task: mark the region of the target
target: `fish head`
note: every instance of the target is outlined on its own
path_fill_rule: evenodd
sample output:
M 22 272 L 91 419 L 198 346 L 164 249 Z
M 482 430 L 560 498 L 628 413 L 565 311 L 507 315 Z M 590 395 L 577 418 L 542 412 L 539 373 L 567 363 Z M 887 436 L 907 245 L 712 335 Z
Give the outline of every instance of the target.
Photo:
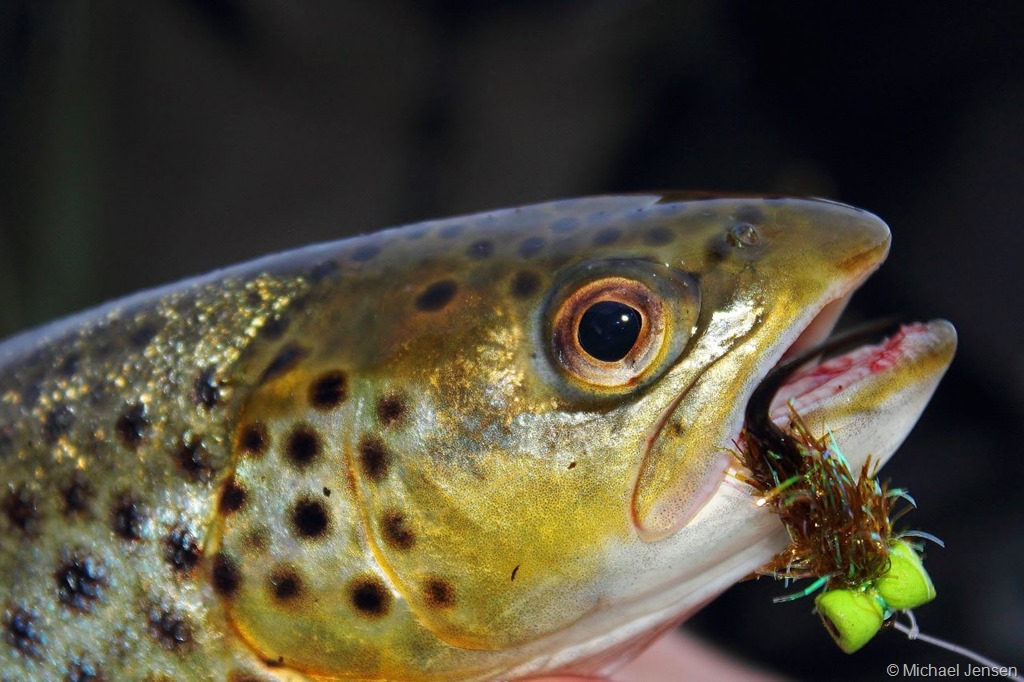
M 339 674 L 358 660 L 384 676 L 429 677 L 423 670 L 440 669 L 470 677 L 596 666 L 682 618 L 781 551 L 786 542 L 779 523 L 728 473 L 748 397 L 782 355 L 825 336 L 854 289 L 883 261 L 890 243 L 887 226 L 869 213 L 827 201 L 642 195 L 555 203 L 392 230 L 327 252 L 338 266 L 317 281 L 281 339 L 251 360 L 252 391 L 239 420 L 236 483 L 250 491 L 248 509 L 220 519 L 219 540 L 244 577 L 228 608 L 238 630 L 263 655 L 321 675 Z M 949 360 L 947 355 L 903 380 L 875 386 L 847 407 L 841 424 L 857 424 L 859 405 L 921 385 L 904 425 L 909 429 Z M 283 606 L 280 586 L 303 585 L 302 600 Z M 817 405 L 826 412 L 840 400 L 834 394 Z

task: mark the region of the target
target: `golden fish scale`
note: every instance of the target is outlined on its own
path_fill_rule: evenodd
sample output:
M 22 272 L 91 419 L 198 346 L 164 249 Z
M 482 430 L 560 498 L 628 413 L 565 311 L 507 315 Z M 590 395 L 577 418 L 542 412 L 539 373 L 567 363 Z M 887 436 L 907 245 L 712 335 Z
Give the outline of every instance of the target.
M 742 282 L 754 276 L 744 255 L 730 256 L 722 234 L 739 220 L 764 220 L 765 204 L 742 199 L 694 204 L 639 196 L 561 202 L 416 225 L 274 257 L 113 304 L 0 346 L 0 575 L 1 679 L 55 680 L 93 668 L 106 679 L 418 679 L 487 679 L 548 652 L 537 638 L 573 628 L 607 599 L 594 577 L 608 570 L 608 555 L 635 537 L 629 507 L 638 465 L 635 450 L 617 444 L 643 442 L 664 395 L 615 402 L 562 385 L 542 370 L 541 311 L 558 283 L 553 274 L 602 257 L 682 264 L 713 281 Z M 732 295 L 726 287 L 706 299 L 701 324 Z

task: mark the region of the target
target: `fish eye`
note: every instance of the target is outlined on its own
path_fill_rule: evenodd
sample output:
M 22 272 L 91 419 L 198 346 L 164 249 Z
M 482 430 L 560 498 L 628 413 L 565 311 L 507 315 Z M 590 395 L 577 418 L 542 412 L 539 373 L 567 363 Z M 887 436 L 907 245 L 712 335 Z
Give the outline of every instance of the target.
M 613 362 L 623 359 L 633 347 L 640 336 L 644 322 L 642 313 L 628 305 L 617 301 L 608 300 L 595 303 L 584 312 L 579 322 L 577 333 L 579 344 L 584 352 L 601 361 Z
M 615 261 L 594 266 L 588 266 L 568 278 L 566 284 L 549 305 L 548 322 L 550 345 L 549 355 L 563 381 L 575 390 L 596 396 L 622 394 L 652 379 L 679 355 L 693 331 L 699 307 L 696 285 L 690 276 L 656 264 L 639 261 Z

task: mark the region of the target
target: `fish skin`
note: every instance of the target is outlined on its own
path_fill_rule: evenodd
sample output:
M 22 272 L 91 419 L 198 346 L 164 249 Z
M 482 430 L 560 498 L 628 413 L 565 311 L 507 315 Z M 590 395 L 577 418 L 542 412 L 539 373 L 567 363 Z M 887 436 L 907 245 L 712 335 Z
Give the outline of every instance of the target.
M 738 427 L 745 396 L 819 310 L 854 287 L 882 261 L 889 231 L 869 213 L 818 200 L 639 195 L 572 200 L 423 223 L 274 256 L 141 294 L 7 340 L 0 354 L 0 680 L 62 680 L 91 671 L 106 680 L 223 679 L 473 680 L 565 670 L 591 671 L 693 610 L 778 551 L 777 524 L 765 514 L 745 517 L 712 493 L 724 483 L 722 448 Z M 666 307 L 665 340 L 648 371 L 623 386 L 595 386 L 570 376 L 551 341 L 553 307 L 588 281 L 621 275 L 639 281 Z

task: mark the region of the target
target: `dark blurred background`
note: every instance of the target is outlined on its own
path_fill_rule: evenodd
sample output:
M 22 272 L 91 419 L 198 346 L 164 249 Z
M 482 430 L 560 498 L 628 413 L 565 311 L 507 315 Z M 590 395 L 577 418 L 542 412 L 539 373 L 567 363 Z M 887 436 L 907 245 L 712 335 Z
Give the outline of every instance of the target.
M 1024 460 L 1024 304 L 1024 2 L 720 2 L 427 0 L 360 2 L 197 0 L 74 1 L 4 0 L 0 3 L 0 336 L 122 294 L 269 252 L 404 222 L 573 195 L 669 188 L 778 192 L 827 196 L 877 212 L 893 226 L 891 259 L 854 300 L 852 318 L 898 313 L 951 318 L 962 336 L 958 358 L 916 431 L 885 473 L 913 493 L 921 507 L 907 521 L 942 537 L 948 546 L 927 552 L 939 597 L 917 612 L 923 629 L 1016 665 L 1024 665 Z M 953 658 L 889 632 L 852 657 L 838 653 L 811 612 L 811 599 L 773 606 L 783 586 L 763 580 L 738 585 L 685 626 L 740 658 L 795 678 L 879 679 L 887 662 L 948 664 Z

